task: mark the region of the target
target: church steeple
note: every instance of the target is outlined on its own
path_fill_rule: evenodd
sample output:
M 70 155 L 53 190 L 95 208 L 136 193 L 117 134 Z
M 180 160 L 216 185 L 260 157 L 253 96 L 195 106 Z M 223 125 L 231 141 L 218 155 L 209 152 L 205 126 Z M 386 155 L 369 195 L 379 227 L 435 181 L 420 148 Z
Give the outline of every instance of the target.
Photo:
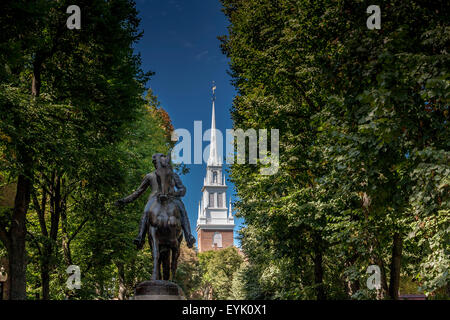
M 234 220 L 231 209 L 227 209 L 226 194 L 227 188 L 225 176 L 223 173 L 223 165 L 218 151 L 215 114 L 215 93 L 216 87 L 213 82 L 212 93 L 212 105 L 211 134 L 209 156 L 207 163 L 206 174 L 201 191 L 202 195 L 199 207 L 197 226 L 199 252 L 216 249 L 224 248 L 233 245 L 234 233 Z
M 216 87 L 213 81 L 212 94 L 212 110 L 211 131 L 210 148 L 210 152 L 207 164 L 209 166 L 220 166 L 222 165 L 221 160 L 218 155 L 217 140 L 216 132 L 215 111 L 215 93 Z

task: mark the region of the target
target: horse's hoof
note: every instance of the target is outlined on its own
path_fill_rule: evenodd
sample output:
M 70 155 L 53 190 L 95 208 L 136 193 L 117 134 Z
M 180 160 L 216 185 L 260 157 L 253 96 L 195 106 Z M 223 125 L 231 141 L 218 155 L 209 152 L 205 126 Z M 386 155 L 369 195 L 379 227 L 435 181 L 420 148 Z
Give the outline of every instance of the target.
M 139 238 L 135 238 L 133 241 L 133 242 L 136 246 L 138 250 L 142 249 L 144 245 L 144 241 L 141 238 L 137 237 Z
M 186 242 L 187 242 L 187 244 L 188 248 L 192 248 L 196 241 L 195 236 L 194 238 L 191 234 L 190 236 Z

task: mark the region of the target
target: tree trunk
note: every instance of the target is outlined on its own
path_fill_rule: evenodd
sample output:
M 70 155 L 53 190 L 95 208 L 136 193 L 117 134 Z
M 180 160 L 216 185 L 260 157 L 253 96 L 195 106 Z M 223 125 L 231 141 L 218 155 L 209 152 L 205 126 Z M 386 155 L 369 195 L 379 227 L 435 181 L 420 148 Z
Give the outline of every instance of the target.
M 61 227 L 62 243 L 63 255 L 67 266 L 73 265 L 72 260 L 70 244 L 70 239 L 68 234 L 67 225 L 67 215 L 66 210 L 62 210 L 61 213 Z
M 360 284 L 358 280 L 351 280 L 347 275 L 343 280 L 347 295 L 351 299 L 352 296 L 359 290 L 360 290 Z M 357 260 L 358 256 L 359 255 L 355 254 L 347 260 L 344 264 L 345 268 L 350 268 L 354 265 Z
M 70 245 L 66 234 L 63 234 L 62 237 L 62 243 L 63 255 L 67 266 L 73 265 L 72 260 Z
M 323 262 L 322 243 L 322 239 L 320 235 L 315 236 L 315 244 L 314 267 L 314 274 L 315 284 L 316 288 L 317 300 L 326 300 L 325 289 L 324 291 L 323 280 L 324 271 L 323 268 Z
M 51 192 L 50 193 L 50 232 L 48 235 L 44 217 L 45 213 L 45 203 L 43 200 L 43 207 L 36 210 L 40 211 L 41 219 L 44 226 L 41 226 L 41 231 L 46 239 L 43 246 L 41 264 L 41 275 L 42 297 L 43 300 L 48 300 L 50 292 L 50 272 L 52 268 L 52 258 L 54 251 L 54 244 L 56 243 L 62 206 L 61 199 L 61 178 L 54 173 L 52 176 L 50 188 Z M 43 187 L 43 197 L 44 199 L 45 191 Z
M 25 250 L 26 240 L 26 216 L 30 199 L 32 185 L 31 181 L 32 171 L 31 167 L 32 163 L 31 157 L 23 147 L 18 150 L 17 156 L 25 171 L 18 176 L 17 188 L 11 225 L 9 232 L 9 249 L 8 253 L 9 261 L 9 273 L 10 281 L 9 296 L 11 300 L 26 300 L 26 254 Z M 41 88 L 41 76 L 43 57 L 37 52 L 33 66 L 33 74 L 31 90 L 33 97 L 39 97 Z M 21 141 L 22 145 L 25 146 L 29 143 L 26 141 Z
M 379 266 L 381 274 L 381 289 L 379 290 L 377 290 L 377 300 L 382 300 L 387 296 L 389 291 L 387 283 L 386 272 L 385 266 L 383 261 L 380 257 L 376 256 L 375 260 L 377 265 Z
M 346 291 L 348 298 L 350 298 L 351 299 L 354 294 L 358 291 L 360 290 L 360 285 L 358 281 L 353 281 L 347 278 L 346 278 L 344 282 Z
M 31 180 L 24 175 L 19 175 L 17 184 L 17 188 L 10 232 L 10 246 L 8 254 L 9 260 L 9 273 L 10 281 L 9 296 L 11 300 L 26 300 L 26 254 L 25 250 L 26 224 L 26 215 L 30 199 Z
M 45 248 L 43 251 L 43 258 L 41 262 L 41 277 L 42 295 L 42 299 L 45 300 L 49 300 L 49 295 L 50 271 L 49 254 Z
M 40 94 L 41 86 L 41 80 L 42 62 L 42 58 L 40 54 L 41 53 L 36 53 L 35 62 L 34 60 L 33 67 L 32 88 L 32 95 L 37 98 Z
M 400 271 L 401 266 L 402 248 L 402 239 L 400 233 L 394 233 L 393 241 L 392 256 L 391 263 L 389 293 L 390 297 L 394 300 L 399 300 Z
M 125 279 L 124 264 L 120 262 L 119 261 L 116 265 L 118 269 L 118 279 L 119 283 L 118 300 L 125 300 L 126 298 L 127 291 Z

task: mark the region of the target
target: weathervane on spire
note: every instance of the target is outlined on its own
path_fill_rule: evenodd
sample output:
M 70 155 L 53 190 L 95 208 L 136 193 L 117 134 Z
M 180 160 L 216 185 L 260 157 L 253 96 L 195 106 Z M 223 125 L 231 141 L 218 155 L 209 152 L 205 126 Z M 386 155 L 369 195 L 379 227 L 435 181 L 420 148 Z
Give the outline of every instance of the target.
M 215 81 L 212 81 L 212 100 L 215 101 L 215 92 L 216 88 Z

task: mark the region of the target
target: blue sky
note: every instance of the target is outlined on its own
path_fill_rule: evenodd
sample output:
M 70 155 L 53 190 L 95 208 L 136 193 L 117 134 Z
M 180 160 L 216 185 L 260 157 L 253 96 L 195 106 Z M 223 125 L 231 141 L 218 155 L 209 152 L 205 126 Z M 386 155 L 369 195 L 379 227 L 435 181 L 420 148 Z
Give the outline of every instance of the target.
M 191 0 L 187 1 L 169 0 L 136 0 L 137 8 L 140 12 L 141 22 L 141 28 L 144 32 L 144 36 L 135 47 L 142 57 L 144 71 L 150 70 L 156 73 L 152 78 L 148 85 L 158 97 L 162 107 L 169 113 L 175 128 L 185 128 L 191 132 L 193 141 L 194 121 L 203 120 L 203 132 L 211 126 L 211 85 L 214 80 L 216 84 L 216 127 L 224 133 L 226 128 L 232 128 L 230 113 L 233 98 L 236 93 L 230 82 L 231 78 L 227 73 L 229 69 L 228 60 L 221 52 L 218 36 L 227 34 L 227 28 L 228 22 L 222 12 L 219 0 Z M 193 233 L 197 237 L 195 229 L 197 217 L 198 205 L 201 195 L 201 189 L 206 169 L 206 164 L 189 164 L 190 173 L 181 177 L 187 189 L 187 193 L 183 200 L 187 209 Z M 234 195 L 233 185 L 227 180 L 228 188 L 227 197 Z M 242 219 L 235 219 L 238 230 L 242 223 Z M 204 141 L 203 149 L 207 147 L 210 142 Z

